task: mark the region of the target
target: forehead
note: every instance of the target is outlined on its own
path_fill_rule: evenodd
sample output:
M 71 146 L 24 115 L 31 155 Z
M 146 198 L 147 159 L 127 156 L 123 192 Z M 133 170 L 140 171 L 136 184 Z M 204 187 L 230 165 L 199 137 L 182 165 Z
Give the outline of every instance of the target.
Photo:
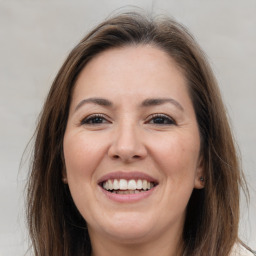
M 182 71 L 173 59 L 165 52 L 157 47 L 149 45 L 138 45 L 136 46 L 127 46 L 120 48 L 109 49 L 95 56 L 84 68 L 80 73 L 75 86 L 77 88 L 83 87 L 84 92 L 89 93 L 102 87 L 101 90 L 106 90 L 110 92 L 111 90 L 122 89 L 127 91 L 127 92 L 135 86 L 137 90 L 141 89 L 145 93 L 151 89 L 153 84 L 159 91 L 163 89 L 167 82 L 171 86 L 175 84 L 177 85 L 186 84 L 186 81 Z
M 183 73 L 181 69 L 174 59 L 158 46 L 148 44 L 144 45 L 140 45 L 130 45 L 116 48 L 112 48 L 104 51 L 98 54 L 89 61 L 85 67 L 88 70 L 95 67 L 96 65 L 100 68 L 104 68 L 105 71 L 113 71 L 118 70 L 120 66 L 126 65 L 127 72 L 131 70 L 134 72 L 134 65 L 130 64 L 136 64 L 136 67 L 140 66 L 145 68 L 145 70 L 154 71 L 152 75 L 158 70 L 165 65 L 169 71 L 171 69 L 179 73 Z M 109 65 L 110 63 L 116 65 Z M 141 72 L 141 69 L 137 71 Z
M 194 116 L 194 108 L 188 91 L 186 79 L 181 70 L 174 60 L 164 51 L 154 46 L 148 45 L 140 45 L 138 46 L 129 46 L 107 50 L 94 57 L 84 68 L 79 75 L 73 93 L 70 108 L 71 112 L 75 111 L 80 102 L 90 98 L 103 98 L 113 103 L 112 105 L 116 107 L 122 106 L 127 108 L 141 105 L 146 99 L 159 99 L 170 98 L 179 103 L 188 115 Z

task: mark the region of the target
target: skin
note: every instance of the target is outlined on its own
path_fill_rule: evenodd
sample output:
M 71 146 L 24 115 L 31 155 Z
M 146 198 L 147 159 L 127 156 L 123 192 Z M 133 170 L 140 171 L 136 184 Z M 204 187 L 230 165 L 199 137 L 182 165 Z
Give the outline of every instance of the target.
M 100 256 L 115 255 L 180 255 L 182 250 L 182 232 L 184 223 L 186 207 L 193 189 L 202 189 L 203 185 L 200 179 L 203 173 L 200 155 L 200 138 L 195 113 L 188 92 L 185 78 L 181 71 L 173 60 L 164 52 L 154 46 L 145 45 L 143 46 L 129 46 L 105 51 L 92 59 L 81 72 L 76 83 L 72 98 L 67 126 L 64 138 L 64 152 L 66 171 L 63 175 L 67 181 L 74 201 L 78 209 L 87 222 L 93 250 L 93 255 Z M 120 171 L 130 173 L 137 171 L 147 174 L 157 180 L 158 184 L 149 196 L 135 202 L 116 202 L 106 197 L 98 183 L 102 176 L 114 171 Z M 80 102 L 90 98 L 104 98 L 111 102 L 112 106 L 103 106 L 94 102 Z M 173 100 L 156 105 L 142 106 L 142 102 L 152 98 Z M 92 114 L 99 114 L 102 116 L 88 119 Z M 165 115 L 158 118 L 153 114 L 160 114 Z

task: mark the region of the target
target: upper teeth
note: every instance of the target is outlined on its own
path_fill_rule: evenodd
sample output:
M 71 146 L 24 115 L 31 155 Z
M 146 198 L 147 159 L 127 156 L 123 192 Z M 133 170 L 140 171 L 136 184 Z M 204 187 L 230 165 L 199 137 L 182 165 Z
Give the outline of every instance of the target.
M 144 180 L 138 179 L 137 181 L 133 179 L 129 180 L 123 179 L 117 180 L 119 179 L 115 179 L 113 180 L 108 180 L 104 182 L 103 183 L 103 188 L 107 190 L 132 190 L 141 189 L 145 190 L 150 189 L 155 186 L 154 185 L 153 183 L 146 180 Z

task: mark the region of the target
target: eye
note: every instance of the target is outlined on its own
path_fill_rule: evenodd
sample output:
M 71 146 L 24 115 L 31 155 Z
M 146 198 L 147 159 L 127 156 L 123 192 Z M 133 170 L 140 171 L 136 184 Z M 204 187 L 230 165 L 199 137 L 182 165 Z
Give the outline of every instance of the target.
M 150 116 L 147 122 L 147 123 L 157 125 L 176 125 L 176 124 L 175 120 L 167 115 L 163 114 L 154 114 Z
M 81 125 L 98 125 L 106 123 L 110 123 L 109 122 L 105 117 L 104 115 L 100 114 L 92 114 L 87 117 L 83 119 L 82 118 Z

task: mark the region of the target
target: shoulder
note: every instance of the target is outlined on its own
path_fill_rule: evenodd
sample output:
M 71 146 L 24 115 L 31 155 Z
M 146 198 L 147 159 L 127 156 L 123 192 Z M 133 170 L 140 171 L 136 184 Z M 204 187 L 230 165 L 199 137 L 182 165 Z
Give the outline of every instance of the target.
M 239 244 L 235 244 L 231 252 L 230 256 L 252 256 L 256 255 L 256 254 L 255 254 L 244 247 L 243 245 Z

